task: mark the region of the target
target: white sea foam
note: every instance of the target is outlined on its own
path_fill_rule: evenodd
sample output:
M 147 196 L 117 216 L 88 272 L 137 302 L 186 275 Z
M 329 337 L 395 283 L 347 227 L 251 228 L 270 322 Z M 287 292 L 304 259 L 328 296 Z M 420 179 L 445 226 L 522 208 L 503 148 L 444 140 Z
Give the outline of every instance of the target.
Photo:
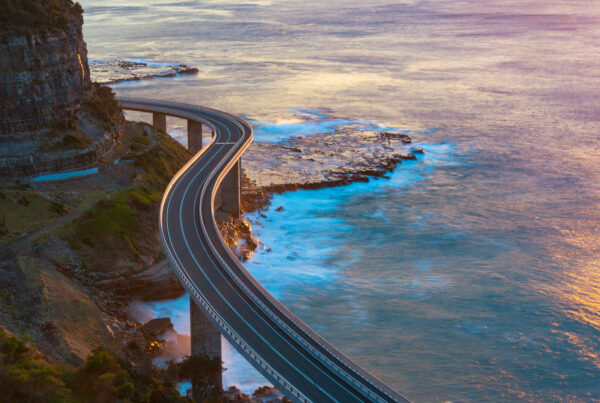
M 384 131 L 409 134 L 414 133 L 428 133 L 421 131 L 413 131 L 399 128 L 389 127 L 387 125 L 373 121 L 340 117 L 336 116 L 331 110 L 325 109 L 292 108 L 290 111 L 293 115 L 291 119 L 273 122 L 248 119 L 252 125 L 254 130 L 254 137 L 256 141 L 275 143 L 284 141 L 294 136 L 306 136 L 324 134 L 331 134 L 339 130 L 349 129 L 361 131 L 373 131 L 377 132 Z

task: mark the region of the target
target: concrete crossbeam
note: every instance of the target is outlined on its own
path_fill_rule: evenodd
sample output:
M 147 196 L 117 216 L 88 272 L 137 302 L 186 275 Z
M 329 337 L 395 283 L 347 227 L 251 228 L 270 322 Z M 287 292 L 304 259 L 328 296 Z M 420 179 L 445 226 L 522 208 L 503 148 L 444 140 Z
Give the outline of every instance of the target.
M 188 119 L 187 121 L 188 129 L 188 150 L 194 154 L 198 152 L 202 149 L 202 143 L 203 139 L 202 130 L 202 124 L 203 123 Z
M 158 128 L 166 132 L 167 127 L 166 122 L 166 114 L 163 113 L 153 112 L 153 125 Z

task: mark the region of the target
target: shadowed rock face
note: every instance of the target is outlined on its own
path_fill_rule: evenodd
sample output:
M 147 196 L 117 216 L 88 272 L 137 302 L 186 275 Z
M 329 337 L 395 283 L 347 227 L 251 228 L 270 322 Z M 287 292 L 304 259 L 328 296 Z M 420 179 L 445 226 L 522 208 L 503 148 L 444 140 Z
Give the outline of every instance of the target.
M 92 89 L 87 58 L 87 52 L 82 33 L 82 19 L 73 18 L 69 27 L 66 31 L 27 34 L 8 31 L 0 33 L 0 107 L 0 135 L 3 141 L 6 137 L 22 136 L 28 132 L 46 129 L 62 121 L 76 119 L 81 109 L 83 101 Z
M 19 177 L 41 173 L 47 173 L 87 167 L 94 164 L 112 149 L 120 130 L 114 122 L 107 124 L 95 117 L 86 106 L 86 99 L 96 93 L 91 81 L 88 63 L 86 45 L 83 39 L 82 28 L 83 18 L 72 16 L 66 29 L 48 32 L 36 32 L 0 31 L 0 130 L 0 176 Z

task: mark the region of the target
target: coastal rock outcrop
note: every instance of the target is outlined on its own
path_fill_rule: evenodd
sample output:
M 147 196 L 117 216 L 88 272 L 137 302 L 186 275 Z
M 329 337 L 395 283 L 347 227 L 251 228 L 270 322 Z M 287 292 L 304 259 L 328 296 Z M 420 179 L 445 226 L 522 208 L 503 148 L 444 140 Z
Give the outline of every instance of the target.
M 256 142 L 251 145 L 243 156 L 242 197 L 243 209 L 247 212 L 259 210 L 269 205 L 269 194 L 302 189 L 313 189 L 345 185 L 354 182 L 368 182 L 370 177 L 387 178 L 387 174 L 404 160 L 417 160 L 416 154 L 423 154 L 424 150 L 419 147 L 411 147 L 412 139 L 405 133 L 365 131 L 347 129 L 331 134 L 325 134 L 291 138 L 285 142 L 274 144 L 270 143 Z
M 174 64 L 139 61 L 116 60 L 111 60 L 107 61 L 90 61 L 90 72 L 94 81 L 103 84 L 117 83 L 123 81 L 131 81 L 161 77 L 173 77 L 184 74 L 195 74 L 199 72 L 197 68 L 184 64 Z

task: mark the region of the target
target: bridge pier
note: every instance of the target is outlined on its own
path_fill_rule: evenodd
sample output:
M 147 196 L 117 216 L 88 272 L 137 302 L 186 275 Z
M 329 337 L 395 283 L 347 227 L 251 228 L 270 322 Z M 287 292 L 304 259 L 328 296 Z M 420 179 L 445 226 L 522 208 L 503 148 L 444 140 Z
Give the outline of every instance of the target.
M 190 320 L 191 342 L 191 355 L 205 355 L 211 358 L 217 358 L 222 362 L 221 345 L 221 334 L 210 321 L 203 312 L 196 304 L 192 298 L 190 298 Z M 201 402 L 205 397 L 196 385 L 194 379 L 192 379 L 192 395 L 195 401 Z M 210 380 L 212 387 L 218 389 L 222 388 L 222 374 L 220 373 Z
M 191 153 L 195 154 L 201 150 L 202 148 L 203 135 L 202 134 L 202 123 L 189 119 L 187 120 L 188 132 L 188 149 Z
M 154 126 L 166 132 L 167 125 L 166 124 L 166 114 L 163 113 L 153 112 L 153 126 Z
M 232 214 L 235 218 L 239 218 L 241 215 L 241 159 L 238 160 L 224 178 L 220 186 L 221 200 L 221 209 L 225 212 Z

